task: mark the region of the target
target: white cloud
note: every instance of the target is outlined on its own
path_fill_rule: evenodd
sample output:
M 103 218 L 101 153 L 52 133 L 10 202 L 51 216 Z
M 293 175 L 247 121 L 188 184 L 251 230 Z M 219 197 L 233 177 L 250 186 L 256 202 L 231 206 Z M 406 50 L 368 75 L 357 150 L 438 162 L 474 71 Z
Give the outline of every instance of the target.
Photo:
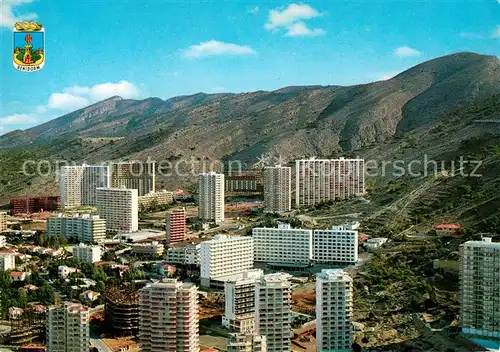
M 422 54 L 419 50 L 406 46 L 402 46 L 394 50 L 394 55 L 400 57 L 416 57 L 421 55 Z
M 192 45 L 187 49 L 183 51 L 183 56 L 190 58 L 198 58 L 210 56 L 233 55 L 244 55 L 255 54 L 255 51 L 250 47 L 246 45 L 239 45 L 231 43 L 227 43 L 214 40 L 203 42 L 197 45 Z
M 141 91 L 133 83 L 123 80 L 117 83 L 109 82 L 94 85 L 90 87 L 84 86 L 74 86 L 66 88 L 60 93 L 52 93 L 50 96 L 46 105 L 39 106 L 36 108 L 37 112 L 42 113 L 50 109 L 65 111 L 73 111 L 117 95 L 127 99 L 130 98 L 137 98 L 141 96 Z
M 14 8 L 20 5 L 33 2 L 30 0 L 0 0 L 0 28 L 5 28 L 12 29 L 13 25 L 18 21 L 23 20 L 31 20 L 37 18 L 37 14 L 33 13 L 19 13 L 16 11 L 14 11 Z
M 322 14 L 317 10 L 306 4 L 298 4 L 294 3 L 285 8 L 277 8 L 269 11 L 268 20 L 264 27 L 267 30 L 276 32 L 283 28 L 287 30 L 285 36 L 295 37 L 298 36 L 306 36 L 310 37 L 322 35 L 326 32 L 323 29 L 317 28 L 312 29 L 308 28 L 304 21 L 307 20 L 322 16 Z
M 497 25 L 497 26 L 492 35 L 492 38 L 499 39 L 500 39 L 500 25 Z M 498 0 L 499 2 L 500 4 L 500 0 Z
M 252 14 L 257 14 L 260 10 L 259 6 L 255 6 L 255 7 L 249 9 L 248 12 Z
M 290 37 L 299 36 L 307 36 L 311 37 L 315 36 L 324 35 L 325 31 L 322 29 L 318 28 L 310 29 L 306 26 L 304 22 L 298 22 L 293 24 L 288 27 L 288 30 L 285 36 L 292 36 Z
M 28 114 L 14 114 L 9 116 L 1 117 L 0 120 L 0 125 L 17 125 L 30 124 L 34 123 L 38 121 L 35 117 Z

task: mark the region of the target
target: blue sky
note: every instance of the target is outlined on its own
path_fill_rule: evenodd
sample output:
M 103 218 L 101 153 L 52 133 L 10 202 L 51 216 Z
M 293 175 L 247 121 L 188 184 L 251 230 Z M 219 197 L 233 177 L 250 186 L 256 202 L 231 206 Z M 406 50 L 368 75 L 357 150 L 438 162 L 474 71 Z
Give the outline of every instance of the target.
M 500 56 L 500 0 L 426 1 L 359 0 L 345 1 L 330 0 L 305 2 L 220 0 L 209 1 L 179 0 L 145 0 L 141 1 L 107 0 L 0 0 L 0 46 L 2 50 L 0 65 L 0 134 L 19 128 L 24 129 L 113 95 L 120 95 L 127 98 L 141 98 L 155 96 L 165 99 L 173 96 L 200 92 L 241 92 L 259 90 L 272 90 L 289 85 L 317 84 L 328 85 L 348 85 L 386 79 L 416 64 L 436 57 L 461 51 L 469 51 Z M 28 73 L 16 71 L 12 64 L 12 26 L 15 21 L 35 19 L 44 25 L 46 32 L 46 64 L 41 71 Z M 30 89 L 23 93 L 22 86 Z

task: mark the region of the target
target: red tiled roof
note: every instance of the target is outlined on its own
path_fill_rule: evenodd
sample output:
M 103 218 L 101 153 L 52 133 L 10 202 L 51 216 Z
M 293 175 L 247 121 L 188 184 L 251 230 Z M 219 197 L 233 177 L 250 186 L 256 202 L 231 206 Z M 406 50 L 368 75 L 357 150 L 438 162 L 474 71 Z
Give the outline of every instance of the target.
M 462 227 L 458 224 L 439 224 L 434 226 L 435 229 L 459 229 Z
M 16 254 L 16 251 L 14 250 L 2 250 L 1 252 L 0 250 L 0 254 Z
M 23 272 L 11 272 L 10 276 L 13 277 L 19 277 L 23 275 L 25 273 Z

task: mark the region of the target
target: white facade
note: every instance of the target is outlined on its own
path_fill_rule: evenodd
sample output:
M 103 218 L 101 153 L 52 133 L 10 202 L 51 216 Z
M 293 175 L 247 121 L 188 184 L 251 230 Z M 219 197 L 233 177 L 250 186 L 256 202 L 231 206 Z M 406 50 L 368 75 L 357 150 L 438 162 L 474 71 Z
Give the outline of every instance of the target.
M 290 352 L 291 346 L 291 285 L 287 276 L 279 273 L 277 274 L 271 274 L 263 276 L 256 282 L 255 295 L 255 318 L 256 334 L 266 336 L 267 340 L 267 351 L 272 352 Z
M 217 280 L 217 278 L 242 272 L 253 268 L 254 256 L 254 245 L 253 238 L 249 236 L 237 236 L 217 235 L 211 240 L 200 243 L 200 273 L 202 286 L 210 286 L 210 280 Z
M 364 247 L 370 250 L 371 250 L 377 249 L 383 246 L 388 240 L 388 238 L 370 238 L 364 243 Z
M 463 333 L 472 335 L 483 339 L 496 341 L 500 340 L 500 243 L 493 243 L 490 238 L 483 238 L 482 241 L 470 241 L 466 242 L 460 246 L 460 323 Z
M 111 177 L 111 188 L 119 188 L 136 189 L 140 197 L 150 194 L 155 192 L 156 172 L 155 162 L 144 162 L 135 161 L 131 162 L 124 162 L 112 163 L 110 167 Z
M 109 188 L 111 179 L 110 170 L 108 166 L 102 165 L 84 165 L 82 183 L 82 190 L 81 205 L 92 206 L 97 206 L 97 194 L 96 189 L 101 187 L 105 188 Z
M 78 303 L 66 302 L 62 305 L 52 306 L 48 308 L 47 321 L 47 330 L 48 352 L 88 352 L 90 345 L 89 320 L 89 308 Z
M 263 172 L 264 186 L 264 192 L 265 210 L 268 212 L 287 212 L 291 210 L 291 168 L 277 165 L 273 167 L 265 167 Z
M 120 232 L 132 232 L 138 230 L 138 193 L 137 189 L 114 188 L 97 188 L 97 204 L 99 215 L 106 220 L 106 227 L 107 231 Z
M 316 229 L 313 233 L 313 260 L 317 263 L 356 263 L 358 260 L 358 231 L 354 230 L 349 230 L 343 226 L 332 226 L 331 229 L 320 230 Z
M 252 270 L 244 273 L 242 278 L 238 278 L 233 280 L 229 280 L 224 283 L 225 303 L 225 311 L 222 320 L 222 325 L 231 331 L 248 334 L 255 332 L 255 319 L 254 315 L 255 311 L 255 286 L 256 280 L 260 278 L 263 274 L 263 270 Z
M 64 216 L 60 213 L 58 216 L 54 216 L 47 218 L 46 235 L 49 237 L 53 236 L 71 238 L 81 242 L 92 243 L 100 243 L 105 240 L 106 232 L 106 221 L 98 216 L 97 215 L 83 214 L 74 214 L 71 216 Z
M 267 341 L 266 336 L 261 335 L 247 334 L 230 334 L 228 339 L 227 348 L 227 352 L 267 352 Z
M 142 352 L 199 352 L 198 289 L 194 284 L 183 283 L 173 279 L 167 279 L 162 282 L 149 285 L 139 291 L 139 308 L 140 312 L 138 341 Z
M 312 158 L 306 159 L 296 160 L 296 190 L 295 194 L 296 200 L 295 207 L 310 206 L 325 201 L 343 200 L 360 195 L 365 194 L 364 159 L 320 159 Z
M 0 236 L 0 248 L 5 246 L 7 244 L 6 237 L 1 235 Z
M 0 271 L 14 270 L 15 268 L 15 255 L 11 253 L 0 253 Z
M 73 246 L 73 258 L 76 260 L 89 263 L 93 263 L 101 261 L 102 251 L 100 246 L 89 246 L 81 243 L 77 246 Z
M 199 175 L 199 202 L 198 217 L 204 222 L 212 222 L 219 223 L 224 221 L 224 175 L 213 172 L 208 173 L 203 173 Z
M 7 230 L 7 213 L 5 212 L 0 212 L 0 232 Z
M 259 262 L 293 264 L 293 263 L 304 264 L 308 264 L 311 262 L 313 253 L 312 249 L 313 245 L 312 230 L 300 229 L 293 229 L 289 224 L 279 223 L 277 228 L 254 228 L 252 231 L 254 242 L 254 261 Z
M 58 266 L 58 274 L 59 278 L 64 279 L 66 279 L 71 273 L 75 273 L 79 271 L 77 268 L 74 268 L 66 266 Z
M 352 338 L 353 330 L 352 325 L 353 303 L 353 290 L 352 279 L 341 269 L 325 269 L 317 275 L 316 282 L 316 340 L 318 352 L 328 352 L 332 351 L 343 352 L 348 352 L 352 351 Z
M 145 243 L 135 244 L 131 245 L 132 248 L 131 253 L 137 255 L 149 256 L 150 257 L 161 256 L 164 252 L 164 246 L 163 244 L 158 242 L 159 241 L 154 241 L 150 243 Z
M 174 247 L 168 248 L 166 262 L 172 264 L 176 264 L 189 265 L 200 266 L 200 256 L 201 246 L 199 245 L 189 244 L 182 247 Z
M 82 206 L 82 185 L 84 169 L 84 166 L 62 166 L 60 170 L 59 177 L 59 184 L 61 200 L 61 206 L 63 209 L 68 208 Z

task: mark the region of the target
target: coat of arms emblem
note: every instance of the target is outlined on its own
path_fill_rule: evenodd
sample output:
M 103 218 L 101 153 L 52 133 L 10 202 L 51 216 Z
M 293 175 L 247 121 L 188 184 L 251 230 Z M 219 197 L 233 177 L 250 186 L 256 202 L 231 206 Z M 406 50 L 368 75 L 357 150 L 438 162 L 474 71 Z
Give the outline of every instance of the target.
M 13 43 L 13 65 L 17 70 L 25 72 L 31 72 L 41 70 L 45 63 L 45 33 L 44 28 L 40 23 L 33 21 L 22 21 L 14 23 L 13 34 L 14 38 Z

